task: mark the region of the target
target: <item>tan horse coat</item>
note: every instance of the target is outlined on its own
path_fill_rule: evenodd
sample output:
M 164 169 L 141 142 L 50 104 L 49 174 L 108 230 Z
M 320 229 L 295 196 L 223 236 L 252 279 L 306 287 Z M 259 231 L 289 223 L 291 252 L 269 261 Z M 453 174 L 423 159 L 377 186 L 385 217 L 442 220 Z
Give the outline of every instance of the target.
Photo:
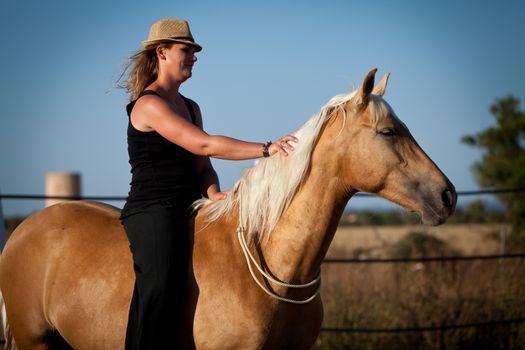
M 50 207 L 28 218 L 10 238 L 0 259 L 0 287 L 5 301 L 8 320 L 12 334 L 20 350 L 58 348 L 68 342 L 74 349 L 122 349 L 134 278 L 131 255 L 125 233 L 118 219 L 119 210 L 103 204 L 87 202 L 71 202 Z M 380 119 L 376 118 L 370 105 L 382 100 L 388 76 L 373 90 L 375 69 L 366 76 L 362 86 L 342 110 L 333 109 L 334 114 L 324 125 L 311 155 L 311 161 L 305 177 L 268 238 L 261 237 L 252 247 L 252 251 L 269 272 L 280 280 L 295 283 L 304 283 L 316 278 L 345 206 L 354 193 L 361 191 L 376 193 L 408 209 L 419 213 L 424 223 L 441 224 L 453 211 L 457 199 L 453 186 L 415 142 L 406 128 L 387 107 Z M 186 278 L 187 294 L 185 320 L 183 325 L 174 326 L 174 334 L 182 348 L 213 349 L 309 349 L 317 338 L 322 321 L 323 311 L 320 296 L 305 305 L 288 304 L 269 297 L 255 283 L 249 273 L 237 240 L 238 212 L 234 206 L 230 214 L 208 223 L 204 210 L 199 211 L 192 226 L 196 229 L 191 247 L 193 254 L 192 269 Z M 280 295 L 302 300 L 313 294 L 318 286 L 297 290 L 280 287 L 260 278 L 263 283 Z

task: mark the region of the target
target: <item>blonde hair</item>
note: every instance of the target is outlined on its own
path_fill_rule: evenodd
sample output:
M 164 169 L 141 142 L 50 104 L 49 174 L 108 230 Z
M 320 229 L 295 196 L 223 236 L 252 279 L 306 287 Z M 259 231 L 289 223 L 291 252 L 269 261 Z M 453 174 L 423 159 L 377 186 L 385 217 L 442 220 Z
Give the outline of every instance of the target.
M 162 42 L 156 45 L 149 46 L 133 55 L 128 59 L 120 76 L 117 82 L 117 86 L 124 89 L 129 93 L 131 101 L 137 99 L 140 93 L 149 85 L 157 79 L 158 71 L 158 61 L 156 53 L 156 48 L 159 46 L 165 47 L 169 49 L 174 44 L 171 42 Z M 119 83 L 119 82 L 129 69 L 129 73 L 125 82 Z
M 346 119 L 344 105 L 354 97 L 357 91 L 335 96 L 315 115 L 300 129 L 295 133 L 300 142 L 294 145 L 296 150 L 287 157 L 276 155 L 272 157 L 262 159 L 253 167 L 246 169 L 241 177 L 236 183 L 226 199 L 213 202 L 208 199 L 200 199 L 193 203 L 193 208 L 198 211 L 201 207 L 208 223 L 219 219 L 236 208 L 239 208 L 243 227 L 249 231 L 251 239 L 255 239 L 271 233 L 285 210 L 288 206 L 297 190 L 307 173 L 312 153 L 322 127 L 339 109 Z

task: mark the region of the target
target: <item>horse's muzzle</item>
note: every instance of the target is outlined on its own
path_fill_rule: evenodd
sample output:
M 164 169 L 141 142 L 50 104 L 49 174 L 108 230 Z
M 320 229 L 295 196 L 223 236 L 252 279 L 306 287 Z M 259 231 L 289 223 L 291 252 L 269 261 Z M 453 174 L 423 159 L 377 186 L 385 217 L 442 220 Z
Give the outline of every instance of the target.
M 455 211 L 457 200 L 457 194 L 453 185 L 448 180 L 445 187 L 445 189 L 435 189 L 432 193 L 425 196 L 420 214 L 423 224 L 427 225 L 436 226 L 445 222 Z

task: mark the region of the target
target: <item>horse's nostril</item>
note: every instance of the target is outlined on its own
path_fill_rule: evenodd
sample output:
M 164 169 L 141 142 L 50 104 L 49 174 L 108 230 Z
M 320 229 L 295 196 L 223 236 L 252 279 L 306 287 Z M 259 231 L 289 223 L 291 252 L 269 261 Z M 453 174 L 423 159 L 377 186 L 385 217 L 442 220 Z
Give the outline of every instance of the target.
M 442 201 L 446 208 L 451 209 L 453 209 L 452 208 L 454 204 L 454 196 L 451 190 L 447 188 L 442 193 Z

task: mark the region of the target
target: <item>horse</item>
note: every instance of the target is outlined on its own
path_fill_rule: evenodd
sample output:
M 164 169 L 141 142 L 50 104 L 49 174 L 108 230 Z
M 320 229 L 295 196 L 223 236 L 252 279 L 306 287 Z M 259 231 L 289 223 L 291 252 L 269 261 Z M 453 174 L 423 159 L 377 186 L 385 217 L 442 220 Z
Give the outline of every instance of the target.
M 182 349 L 309 349 L 319 334 L 324 310 L 320 294 L 320 268 L 347 203 L 356 192 L 374 193 L 412 212 L 418 213 L 423 224 L 440 225 L 454 212 L 457 196 L 453 185 L 416 142 L 406 126 L 383 98 L 390 72 L 374 87 L 376 69 L 371 69 L 357 90 L 334 97 L 296 133 L 295 151 L 288 156 L 274 155 L 245 170 L 224 200 L 214 202 L 204 199 L 195 203 L 195 213 L 190 223 L 192 231 L 188 248 L 191 253 L 188 274 L 180 277 L 186 289 L 183 301 L 184 309 L 181 315 L 174 315 L 173 334 Z M 0 288 L 5 306 L 8 347 L 24 349 L 123 349 L 128 313 L 134 283 L 133 261 L 126 234 L 119 220 L 119 210 L 106 204 L 83 201 L 72 201 L 51 206 L 27 218 L 11 235 L 0 258 Z

